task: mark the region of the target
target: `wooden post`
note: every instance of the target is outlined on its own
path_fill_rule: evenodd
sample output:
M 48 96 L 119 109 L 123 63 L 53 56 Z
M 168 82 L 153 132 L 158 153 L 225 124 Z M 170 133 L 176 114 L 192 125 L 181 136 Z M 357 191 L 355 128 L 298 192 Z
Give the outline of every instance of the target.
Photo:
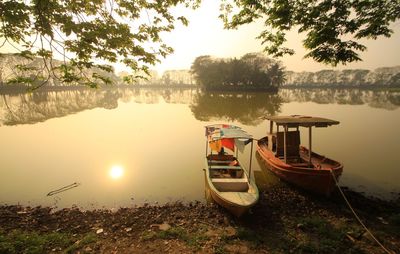
M 311 157 L 312 153 L 312 126 L 309 126 L 309 163 L 310 167 L 312 164 L 311 159 L 312 155 Z
M 287 132 L 288 128 L 286 124 L 284 127 L 284 162 L 287 163 Z
M 249 177 L 249 183 L 251 180 L 251 175 L 252 163 L 253 147 L 253 138 L 251 141 L 251 148 L 250 155 L 249 170 L 249 174 L 248 179 Z
M 206 158 L 208 154 L 208 137 L 206 137 Z
M 273 121 L 270 121 L 270 134 L 272 134 L 273 130 Z
M 279 146 L 279 142 L 280 141 L 276 140 L 277 141 L 276 144 L 276 154 L 278 152 Z M 278 138 L 279 126 L 280 125 L 276 124 L 277 128 L 276 139 L 279 139 Z

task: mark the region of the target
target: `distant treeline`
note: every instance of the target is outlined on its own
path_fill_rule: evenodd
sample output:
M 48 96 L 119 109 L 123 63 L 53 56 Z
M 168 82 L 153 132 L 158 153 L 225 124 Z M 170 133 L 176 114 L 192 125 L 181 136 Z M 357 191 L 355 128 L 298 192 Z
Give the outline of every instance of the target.
M 280 62 L 270 59 L 259 53 L 249 53 L 239 59 L 235 58 L 231 59 L 214 58 L 210 56 L 201 56 L 197 57 L 191 67 L 191 71 L 197 84 L 206 91 L 231 91 L 254 90 L 276 90 L 284 81 L 284 70 Z
M 373 71 L 362 69 L 332 70 L 323 70 L 316 72 L 301 72 L 285 71 L 285 77 L 286 80 L 283 86 L 288 87 L 292 86 L 297 87 L 359 87 L 357 88 L 378 86 L 382 87 L 400 87 L 400 66 L 393 67 L 378 68 Z

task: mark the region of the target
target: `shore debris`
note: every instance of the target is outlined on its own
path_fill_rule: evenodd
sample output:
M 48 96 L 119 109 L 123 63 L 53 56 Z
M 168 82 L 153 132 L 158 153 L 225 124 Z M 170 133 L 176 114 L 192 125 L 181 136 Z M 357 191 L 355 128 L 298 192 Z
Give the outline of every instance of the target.
M 75 188 L 81 185 L 80 183 L 75 182 L 71 184 L 55 190 L 51 191 L 48 194 L 47 192 L 47 196 L 50 196 L 61 193 L 62 192 L 69 190 L 73 188 Z

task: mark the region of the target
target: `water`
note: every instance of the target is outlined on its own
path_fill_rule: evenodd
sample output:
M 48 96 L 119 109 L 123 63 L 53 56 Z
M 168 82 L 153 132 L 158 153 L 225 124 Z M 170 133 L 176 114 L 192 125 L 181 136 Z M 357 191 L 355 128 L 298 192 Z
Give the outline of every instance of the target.
M 75 205 L 85 208 L 108 208 L 138 205 L 145 203 L 204 200 L 204 184 L 203 167 L 205 151 L 204 124 L 228 122 L 242 127 L 258 139 L 267 132 L 267 123 L 260 118 L 267 114 L 283 115 L 302 114 L 326 117 L 341 121 L 340 125 L 327 128 L 319 128 L 313 131 L 313 150 L 344 163 L 344 172 L 339 184 L 383 198 L 395 198 L 400 189 L 399 153 L 400 145 L 400 92 L 385 90 L 374 91 L 362 90 L 282 90 L 276 95 L 263 93 L 253 94 L 202 94 L 195 90 L 185 89 L 180 90 L 122 89 L 92 90 L 81 89 L 55 92 L 37 92 L 30 94 L 1 95 L 0 106 L 0 136 L 2 147 L 0 155 L 0 204 L 47 205 L 61 208 Z M 80 185 L 55 195 L 46 196 L 50 192 L 76 182 Z M 253 168 L 260 176 L 260 167 L 254 159 Z M 303 131 L 302 142 L 307 145 L 307 132 Z M 242 156 L 244 163 L 248 163 L 248 151 Z

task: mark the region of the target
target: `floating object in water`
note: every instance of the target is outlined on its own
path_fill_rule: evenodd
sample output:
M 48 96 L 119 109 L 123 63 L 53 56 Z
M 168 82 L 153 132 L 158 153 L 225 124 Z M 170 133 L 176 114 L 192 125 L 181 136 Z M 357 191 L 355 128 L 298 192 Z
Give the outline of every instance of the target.
M 80 186 L 80 183 L 75 182 L 71 184 L 55 190 L 51 191 L 47 194 L 47 196 L 51 196 L 57 194 L 71 189 L 76 187 Z

